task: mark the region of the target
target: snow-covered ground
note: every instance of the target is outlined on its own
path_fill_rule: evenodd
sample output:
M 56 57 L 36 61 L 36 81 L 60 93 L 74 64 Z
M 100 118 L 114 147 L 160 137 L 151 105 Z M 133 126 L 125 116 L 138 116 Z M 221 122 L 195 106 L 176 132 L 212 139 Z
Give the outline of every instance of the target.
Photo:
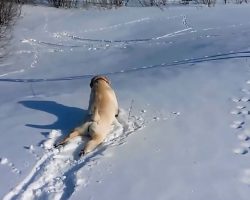
M 68 10 L 43 7 L 23 6 L 22 14 L 13 30 L 13 38 L 9 46 L 11 52 L 0 65 L 0 127 L 1 131 L 0 150 L 0 199 L 74 199 L 104 200 L 111 199 L 127 200 L 131 199 L 156 200 L 211 200 L 247 200 L 250 196 L 250 139 L 250 21 L 250 5 L 231 5 L 212 8 L 181 7 L 169 8 L 162 11 L 157 8 L 123 8 L 108 10 L 91 9 L 87 10 L 75 9 Z M 90 78 L 97 74 L 106 74 L 110 79 L 118 97 L 121 113 L 119 120 L 106 142 L 92 153 L 80 159 L 76 156 L 84 143 L 78 138 L 59 150 L 53 149 L 53 143 L 82 121 L 86 113 L 90 91 L 89 84 Z

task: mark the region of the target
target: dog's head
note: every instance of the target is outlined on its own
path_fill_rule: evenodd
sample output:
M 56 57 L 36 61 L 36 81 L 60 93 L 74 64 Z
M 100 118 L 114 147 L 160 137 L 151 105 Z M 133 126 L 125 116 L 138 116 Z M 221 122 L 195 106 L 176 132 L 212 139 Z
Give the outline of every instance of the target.
M 90 85 L 91 89 L 96 81 L 97 82 L 99 80 L 103 80 L 104 81 L 109 85 L 111 85 L 111 83 L 109 79 L 105 76 L 97 75 L 99 76 L 94 76 L 91 80 Z

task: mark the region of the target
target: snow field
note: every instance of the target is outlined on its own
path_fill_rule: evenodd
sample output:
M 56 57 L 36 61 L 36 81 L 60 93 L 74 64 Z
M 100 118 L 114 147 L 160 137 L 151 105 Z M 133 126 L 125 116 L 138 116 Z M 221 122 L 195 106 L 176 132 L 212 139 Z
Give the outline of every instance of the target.
M 133 199 L 166 199 L 177 200 L 194 199 L 233 200 L 238 199 L 247 200 L 249 196 L 249 98 L 249 56 L 249 7 L 241 6 L 217 7 L 213 9 L 181 8 L 168 9 L 163 12 L 153 8 L 131 8 L 103 11 L 64 10 L 41 7 L 24 6 L 22 16 L 14 29 L 13 50 L 0 67 L 1 104 L 0 108 L 1 130 L 4 139 L 0 141 L 1 151 L 0 178 L 6 180 L 4 185 L 0 185 L 0 194 L 6 199 L 118 199 L 122 200 Z M 85 141 L 78 138 L 64 147 L 57 150 L 52 148 L 54 143 L 74 127 L 85 113 L 89 92 L 89 79 L 95 74 L 104 74 L 110 77 L 118 97 L 120 106 L 128 109 L 122 113 L 112 132 L 101 147 L 79 160 L 77 156 Z M 13 167 L 23 173 L 13 172 Z M 27 166 L 21 164 L 23 160 L 27 161 Z M 133 134 L 140 130 L 141 134 Z

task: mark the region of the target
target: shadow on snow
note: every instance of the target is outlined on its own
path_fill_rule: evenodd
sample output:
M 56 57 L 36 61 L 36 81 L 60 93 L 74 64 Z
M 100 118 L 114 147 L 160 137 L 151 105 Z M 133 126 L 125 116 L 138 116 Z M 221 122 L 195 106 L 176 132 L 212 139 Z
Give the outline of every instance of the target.
M 57 119 L 54 123 L 45 125 L 31 124 L 26 124 L 26 126 L 34 128 L 45 129 L 50 129 L 48 130 L 55 129 L 59 129 L 64 131 L 62 132 L 68 132 L 84 121 L 84 120 L 87 115 L 87 111 L 80 108 L 72 107 L 63 105 L 58 103 L 54 101 L 34 101 L 28 100 L 26 101 L 20 101 L 19 103 L 28 108 L 45 112 L 55 115 Z

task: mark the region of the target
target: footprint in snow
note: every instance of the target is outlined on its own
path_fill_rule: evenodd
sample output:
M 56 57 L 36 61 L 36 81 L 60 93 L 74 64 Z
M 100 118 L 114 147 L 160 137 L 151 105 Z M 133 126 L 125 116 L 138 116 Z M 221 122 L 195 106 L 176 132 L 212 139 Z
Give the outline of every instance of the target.
M 230 100 L 235 103 L 236 108 L 230 111 L 231 115 L 235 115 L 235 120 L 231 125 L 232 128 L 238 129 L 241 131 L 237 131 L 237 138 L 239 142 L 238 147 L 233 149 L 233 153 L 240 155 L 245 155 L 246 153 L 247 155 L 250 150 L 250 130 L 248 126 L 248 123 L 244 123 L 248 121 L 248 115 L 250 115 L 250 110 L 248 109 L 247 108 L 250 101 L 250 89 L 249 91 L 250 79 L 245 82 L 246 87 L 242 88 L 241 91 L 241 97 L 234 97 Z M 250 168 L 242 170 L 241 174 L 239 178 L 240 182 L 241 182 L 250 186 Z
M 240 141 L 246 141 L 250 139 L 249 136 L 243 133 L 241 134 L 240 134 L 237 136 Z
M 249 90 L 245 88 L 241 89 L 242 92 L 246 94 L 250 94 L 250 90 Z
M 24 147 L 28 152 L 34 156 L 36 160 L 40 159 L 40 157 L 35 151 L 35 147 L 32 145 L 28 146 L 24 146 Z
M 250 113 L 250 111 L 248 110 L 244 110 L 240 112 L 244 115 L 249 115 Z
M 241 111 L 237 110 L 232 110 L 230 113 L 233 115 L 237 115 L 241 114 Z
M 232 98 L 231 100 L 236 103 L 241 101 L 241 99 L 239 98 Z
M 240 100 L 243 102 L 249 102 L 250 100 L 248 97 L 244 97 Z
M 242 132 L 243 133 L 238 134 L 238 136 L 237 137 L 240 142 L 240 147 L 233 149 L 233 152 L 236 154 L 243 154 L 241 155 L 247 154 L 250 148 L 250 140 L 249 142 L 250 136 L 250 130 L 247 129 Z
M 247 107 L 243 105 L 237 105 L 236 108 L 240 110 L 245 109 Z
M 250 147 L 250 142 L 248 141 L 243 141 L 245 142 L 241 142 L 240 145 L 244 148 L 245 148 L 249 149 Z
M 248 110 L 244 109 L 246 108 L 246 104 L 245 103 L 249 101 L 249 98 L 245 96 L 244 96 L 241 98 L 235 97 L 231 98 L 232 102 L 233 102 L 237 105 L 235 105 L 235 109 L 231 110 L 230 114 L 237 116 L 238 119 L 235 119 L 230 126 L 232 128 L 237 130 L 238 128 L 239 130 L 243 129 L 243 125 L 245 128 L 246 124 L 244 120 L 242 120 L 242 116 L 243 117 L 249 113 Z M 237 137 L 240 143 L 239 142 L 239 147 L 238 147 L 232 150 L 236 154 L 242 155 L 247 154 L 249 150 L 250 144 L 247 140 L 249 140 L 249 136 L 246 130 L 245 130 L 241 133 L 239 133 Z M 240 91 L 244 92 L 243 90 Z
M 235 148 L 234 150 L 233 148 L 233 152 L 236 154 L 242 154 L 243 155 L 248 153 L 248 150 L 245 148 Z
M 1 157 L 3 158 L 0 158 L 0 164 L 3 165 L 8 166 L 10 168 L 11 172 L 17 174 L 21 174 L 21 170 L 17 169 L 14 164 L 5 157 Z
M 242 121 L 236 120 L 238 121 L 234 121 L 230 126 L 232 128 L 237 129 L 242 128 L 242 127 L 245 122 L 243 121 Z

